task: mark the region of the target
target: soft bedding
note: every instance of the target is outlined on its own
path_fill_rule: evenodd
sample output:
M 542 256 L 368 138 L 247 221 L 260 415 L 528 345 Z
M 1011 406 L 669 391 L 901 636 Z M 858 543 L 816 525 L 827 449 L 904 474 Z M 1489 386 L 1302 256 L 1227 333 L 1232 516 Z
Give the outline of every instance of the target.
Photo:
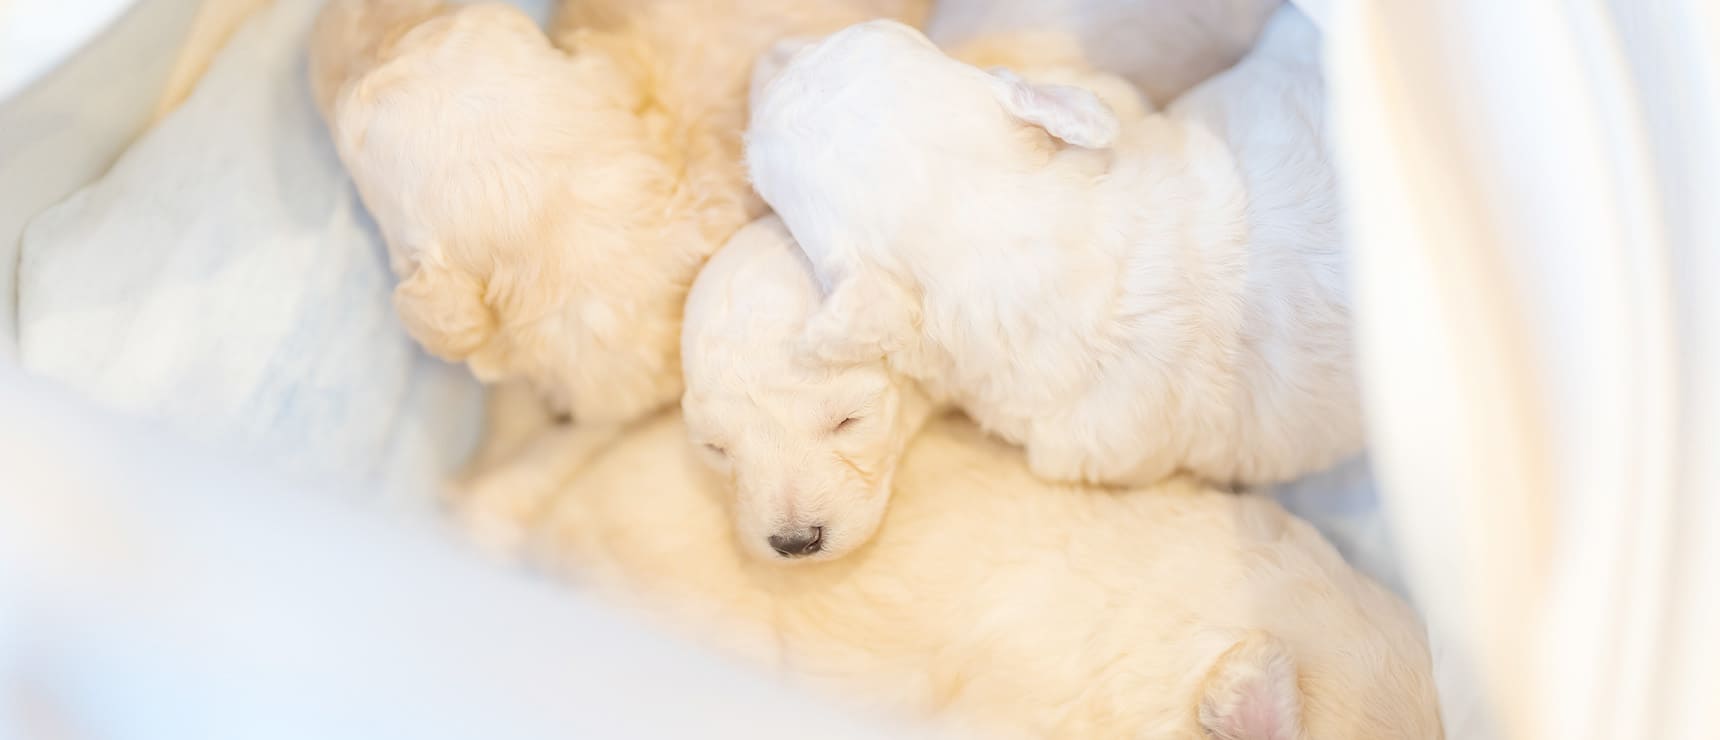
M 277 463 L 299 476 L 362 481 L 372 488 L 419 500 L 471 447 L 478 425 L 482 392 L 464 372 L 420 353 L 395 320 L 389 298 L 392 281 L 374 227 L 362 211 L 316 117 L 303 71 L 303 41 L 318 0 L 279 0 L 241 29 L 185 104 L 137 141 L 105 176 L 34 219 L 22 238 L 18 285 L 19 350 L 24 368 L 68 385 L 108 405 L 165 422 L 181 432 Z

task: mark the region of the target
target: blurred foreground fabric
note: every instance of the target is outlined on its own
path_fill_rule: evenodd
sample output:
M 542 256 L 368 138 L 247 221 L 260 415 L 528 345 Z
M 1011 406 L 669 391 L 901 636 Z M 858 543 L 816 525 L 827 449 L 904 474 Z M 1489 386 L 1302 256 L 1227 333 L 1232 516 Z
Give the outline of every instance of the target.
M 0 466 L 7 484 L 0 487 L 0 737 L 28 740 L 137 739 L 327 740 L 513 738 L 787 737 L 815 730 L 821 738 L 911 737 L 898 727 L 876 726 L 652 632 L 643 624 L 588 603 L 565 588 L 474 557 L 424 518 L 404 517 L 373 502 L 298 489 L 242 461 L 214 462 L 209 448 L 181 440 L 150 423 L 116 419 L 16 371 L 0 368 Z
M 1472 0 L 1409 3 L 1333 0 L 1327 12 L 1329 73 L 1356 259 L 1358 329 L 1374 460 L 1414 594 L 1437 635 L 1451 636 L 1471 656 L 1505 738 L 1698 740 L 1720 737 L 1720 635 L 1720 448 L 1720 245 L 1720 138 L 1720 4 L 1702 0 L 1560 2 Z

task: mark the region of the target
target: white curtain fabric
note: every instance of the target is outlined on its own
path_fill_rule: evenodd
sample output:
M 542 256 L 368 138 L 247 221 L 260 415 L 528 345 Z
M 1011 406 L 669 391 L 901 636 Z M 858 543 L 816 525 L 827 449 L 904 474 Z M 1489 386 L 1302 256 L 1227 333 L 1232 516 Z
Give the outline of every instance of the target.
M 1372 439 L 1387 506 L 1405 553 L 1411 584 L 1437 635 L 1454 636 L 1474 659 L 1502 735 L 1510 738 L 1706 740 L 1720 736 L 1712 702 L 1720 693 L 1720 546 L 1710 534 L 1720 523 L 1720 215 L 1712 203 L 1720 184 L 1720 6 L 1708 0 L 1444 0 L 1434 3 L 1309 2 L 1329 31 L 1328 66 L 1356 254 L 1357 312 Z

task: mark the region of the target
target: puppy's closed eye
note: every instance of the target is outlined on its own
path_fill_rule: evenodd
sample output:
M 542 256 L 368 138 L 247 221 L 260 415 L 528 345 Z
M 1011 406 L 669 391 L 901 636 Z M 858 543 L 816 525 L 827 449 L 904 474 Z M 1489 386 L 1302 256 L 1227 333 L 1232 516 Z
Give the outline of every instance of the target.
M 728 450 L 722 445 L 714 443 L 706 443 L 702 445 L 704 450 L 710 453 L 724 458 L 728 457 Z
M 856 426 L 862 421 L 862 417 L 855 415 L 844 418 L 835 425 L 832 430 L 834 432 L 842 432 L 851 429 Z

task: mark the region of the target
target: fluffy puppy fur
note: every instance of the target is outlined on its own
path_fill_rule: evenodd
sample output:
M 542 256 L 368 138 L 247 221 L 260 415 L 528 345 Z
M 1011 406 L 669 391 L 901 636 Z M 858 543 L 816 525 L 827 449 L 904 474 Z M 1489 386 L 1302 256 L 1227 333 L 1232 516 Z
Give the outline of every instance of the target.
M 435 355 L 466 363 L 480 379 L 527 381 L 554 408 L 599 423 L 632 419 L 675 399 L 681 388 L 678 358 L 679 315 L 687 286 L 705 257 L 762 210 L 744 177 L 739 151 L 748 73 L 759 51 L 781 36 L 825 32 L 874 16 L 918 20 L 925 0 L 597 0 L 570 3 L 558 23 L 559 49 L 524 14 L 501 4 L 453 6 L 430 0 L 330 0 L 313 29 L 309 56 L 313 88 L 344 163 L 384 235 L 399 282 L 396 309 L 411 334 Z
M 725 478 L 733 504 L 734 525 L 740 546 L 767 560 L 791 555 L 770 546 L 771 537 L 799 537 L 815 529 L 821 541 L 816 552 L 796 555 L 810 561 L 841 557 L 872 537 L 890 499 L 896 465 L 908 443 L 933 413 L 933 406 L 913 382 L 900 378 L 880 360 L 839 366 L 800 362 L 793 352 L 794 342 L 807 318 L 815 312 L 821 299 L 809 265 L 779 219 L 770 215 L 742 229 L 705 265 L 689 294 L 682 337 L 686 390 L 681 401 L 687 429 L 702 458 Z
M 895 500 L 874 540 L 844 559 L 785 568 L 758 559 L 730 528 L 731 499 L 692 446 L 677 414 L 647 420 L 601 451 L 569 450 L 586 461 L 568 481 L 552 488 L 552 502 L 531 543 L 537 557 L 565 569 L 572 578 L 785 677 L 876 709 L 933 717 L 973 736 L 1196 738 L 1299 740 L 1307 738 L 1439 738 L 1441 732 L 1424 633 L 1405 604 L 1350 568 L 1316 532 L 1265 498 L 1225 494 L 1181 480 L 1150 490 L 1124 492 L 1047 483 L 1027 471 L 1018 452 L 955 417 L 932 422 L 907 451 L 895 476 Z M 494 473 L 521 479 L 505 466 Z
M 1088 90 L 988 73 L 947 57 L 915 30 L 885 21 L 857 25 L 796 53 L 755 102 L 747 155 L 756 188 L 780 215 L 809 258 L 826 296 L 801 337 L 806 353 L 831 364 L 887 359 L 937 398 L 955 402 L 989 430 L 1025 446 L 1032 469 L 1045 478 L 1127 484 L 1155 482 L 1181 469 L 1218 482 L 1252 484 L 1290 479 L 1359 450 L 1362 428 L 1352 367 L 1344 256 L 1323 122 L 1317 31 L 1288 5 L 1273 17 L 1257 48 L 1236 67 L 1184 96 L 1167 114 L 1122 120 Z
M 881 360 L 838 365 L 806 361 L 794 351 L 800 330 L 820 305 L 820 292 L 803 254 L 781 221 L 773 214 L 740 230 L 702 269 L 689 295 L 681 339 L 686 389 L 681 402 L 690 432 L 709 463 L 726 476 L 735 502 L 736 528 L 743 546 L 768 559 L 791 555 L 771 545 L 771 539 L 818 534 L 818 550 L 792 555 L 811 561 L 840 557 L 871 537 L 890 498 L 892 473 L 906 445 L 930 417 L 944 409 Z M 992 62 L 1027 70 L 1036 81 L 1085 85 L 1096 90 L 1112 109 L 1144 116 L 1147 102 L 1126 82 L 1081 67 L 1057 66 L 1063 61 L 1031 47 L 1007 51 L 985 39 L 974 52 Z M 779 43 L 755 65 L 755 89 L 766 83 L 794 52 L 811 41 L 790 40 Z M 951 52 L 964 59 L 969 47 Z

